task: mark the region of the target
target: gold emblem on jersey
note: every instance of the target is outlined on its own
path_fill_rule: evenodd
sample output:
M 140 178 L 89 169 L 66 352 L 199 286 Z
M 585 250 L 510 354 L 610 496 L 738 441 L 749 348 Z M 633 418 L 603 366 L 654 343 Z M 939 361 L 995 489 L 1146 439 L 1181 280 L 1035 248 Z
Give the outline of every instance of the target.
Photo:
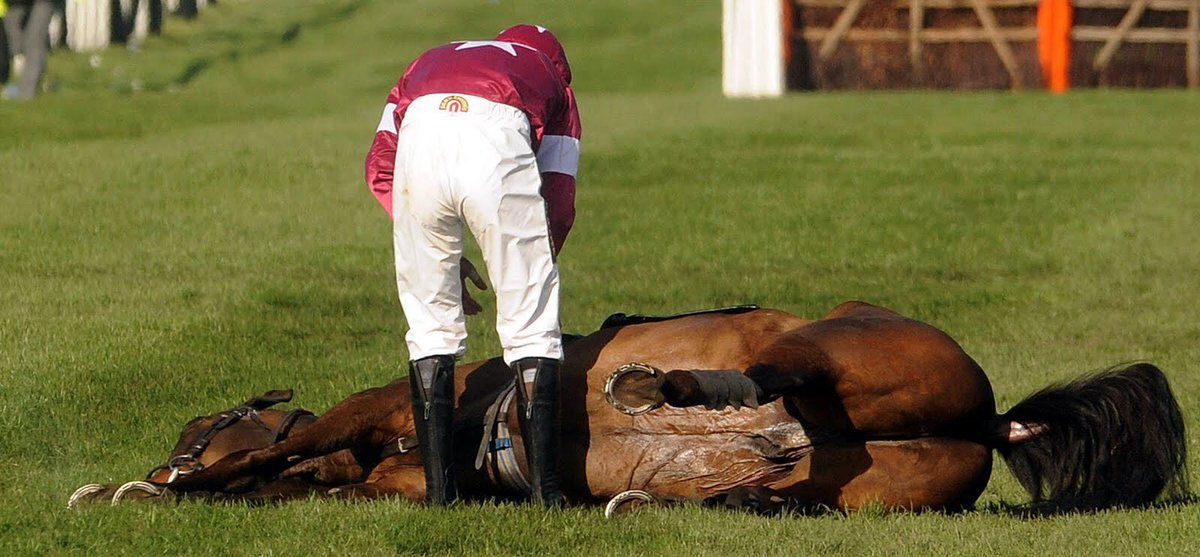
M 451 112 L 468 112 L 468 103 L 466 99 L 457 95 L 451 95 L 442 99 L 439 105 L 439 110 Z

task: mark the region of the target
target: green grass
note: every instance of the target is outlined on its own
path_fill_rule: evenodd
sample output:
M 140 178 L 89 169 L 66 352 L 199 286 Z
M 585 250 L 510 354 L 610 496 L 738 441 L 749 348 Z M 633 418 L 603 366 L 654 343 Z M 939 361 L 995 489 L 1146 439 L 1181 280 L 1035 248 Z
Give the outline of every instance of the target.
M 763 518 L 694 508 L 652 510 L 610 523 L 595 508 L 550 512 L 507 504 L 428 510 L 396 501 L 357 503 L 309 501 L 264 508 L 191 504 L 64 509 L 65 497 L 81 483 L 133 480 L 163 459 L 187 418 L 227 407 L 268 388 L 295 387 L 301 404 L 320 412 L 348 394 L 404 373 L 403 320 L 392 288 L 388 221 L 361 183 L 361 163 L 385 94 L 408 61 L 425 47 L 454 38 L 485 37 L 518 20 L 547 24 L 567 43 L 586 124 L 576 227 L 562 256 L 565 329 L 589 332 L 611 311 L 665 312 L 752 302 L 815 317 L 845 298 L 875 301 L 936 324 L 954 335 L 988 370 L 1004 408 L 1049 382 L 1136 358 L 1157 362 L 1169 373 L 1192 432 L 1200 431 L 1200 339 L 1197 232 L 1200 174 L 1200 96 L 1182 91 L 1077 91 L 1068 95 L 926 92 L 796 94 L 770 101 L 730 101 L 719 96 L 719 2 L 568 2 L 230 0 L 191 24 L 170 20 L 167 33 L 134 52 L 115 47 L 97 57 L 56 52 L 48 75 L 57 91 L 29 104 L 0 104 L 0 522 L 0 554 L 346 554 L 580 554 L 1191 555 L 1199 549 L 1200 506 L 1191 505 L 1028 520 L 1008 510 L 1028 500 L 1001 466 L 975 512 L 959 516 L 864 513 L 849 516 Z M 470 322 L 472 359 L 497 354 L 490 297 L 487 312 Z M 1192 468 L 1200 446 L 1191 433 Z

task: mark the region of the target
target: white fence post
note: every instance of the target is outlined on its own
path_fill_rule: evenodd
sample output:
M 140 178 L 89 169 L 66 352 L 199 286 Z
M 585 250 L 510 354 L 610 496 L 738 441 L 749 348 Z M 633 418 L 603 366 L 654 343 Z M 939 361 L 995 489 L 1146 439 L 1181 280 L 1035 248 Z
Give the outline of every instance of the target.
M 133 17 L 133 24 L 132 37 L 139 43 L 147 38 L 150 31 L 150 16 L 151 0 L 141 0 L 137 6 L 136 12 Z
M 781 3 L 792 0 L 723 0 L 723 91 L 727 97 L 775 97 L 783 94 L 786 86 L 783 26 L 783 7 Z
M 70 49 L 83 52 L 97 50 L 107 47 L 111 39 L 111 0 L 67 0 L 65 10 L 67 33 L 66 42 Z

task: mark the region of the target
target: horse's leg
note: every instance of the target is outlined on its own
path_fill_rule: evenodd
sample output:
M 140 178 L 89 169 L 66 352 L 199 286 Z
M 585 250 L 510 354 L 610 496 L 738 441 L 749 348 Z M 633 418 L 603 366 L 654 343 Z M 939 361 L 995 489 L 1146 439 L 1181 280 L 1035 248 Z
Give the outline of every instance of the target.
M 870 305 L 856 304 L 843 309 L 844 316 L 823 320 L 777 335 L 770 343 L 755 352 L 743 378 L 729 372 L 676 371 L 664 375 L 662 393 L 664 401 L 677 406 L 692 406 L 724 396 L 743 396 L 752 391 L 759 404 L 783 397 L 806 424 L 830 431 L 854 431 L 869 435 L 914 436 L 951 433 L 955 436 L 979 435 L 979 429 L 988 429 L 996 409 L 989 380 L 975 361 L 947 334 L 931 326 Z M 720 380 L 738 387 L 727 388 L 712 374 L 721 375 Z
M 426 493 L 424 469 L 420 459 L 409 458 L 405 456 L 396 455 L 386 459 L 374 468 L 366 480 L 335 487 L 322 491 L 322 495 L 341 499 L 373 499 L 383 497 L 397 497 L 413 502 L 424 502 Z
M 829 347 L 819 344 L 819 337 L 812 338 L 795 331 L 783 333 L 756 355 L 756 362 L 748 367 L 745 373 L 761 390 L 760 402 L 766 402 L 783 396 L 804 394 L 818 388 L 831 387 L 837 369 L 828 351 Z M 858 301 L 840 303 L 823 317 L 822 321 L 845 318 L 903 318 L 892 310 Z
M 336 452 L 304 460 L 291 466 L 279 474 L 280 479 L 296 478 L 322 485 L 331 486 L 355 483 L 363 481 L 366 477 L 368 472 L 353 451 L 346 449 Z
M 67 505 L 68 508 L 73 508 L 82 503 L 105 502 L 109 502 L 122 484 L 87 484 L 78 488 L 69 498 Z
M 269 482 L 251 491 L 243 493 L 232 493 L 201 491 L 182 494 L 179 498 L 212 502 L 225 502 L 259 504 L 274 503 L 317 496 L 344 499 L 372 499 L 384 497 L 396 497 L 415 502 L 423 502 L 425 495 L 425 483 L 423 467 L 419 463 L 401 462 L 397 459 L 390 459 L 379 466 L 366 481 L 334 487 L 319 485 L 297 478 L 280 479 Z
M 675 407 L 703 406 L 720 409 L 727 405 L 752 407 L 772 401 L 782 396 L 802 393 L 830 383 L 829 374 L 833 365 L 825 351 L 802 335 L 785 333 L 758 354 L 754 363 L 743 372 L 736 370 L 673 370 L 663 375 L 659 385 L 662 400 Z
M 711 498 L 709 504 L 759 511 L 771 511 L 786 507 L 802 510 L 829 508 L 847 511 L 878 505 L 889 510 L 937 510 L 954 511 L 970 507 L 986 487 L 991 470 L 992 460 L 990 449 L 978 443 L 950 438 L 923 438 L 903 441 L 875 441 L 863 443 L 821 446 L 800 461 L 788 476 L 763 486 L 745 486 Z
M 423 468 L 415 467 L 412 472 L 387 476 L 365 482 L 332 488 L 325 493 L 329 496 L 344 499 L 374 499 L 384 497 L 396 497 L 415 503 L 423 503 L 425 499 L 426 489 Z
M 332 408 L 305 430 L 281 442 L 264 448 L 237 452 L 229 455 L 200 472 L 179 478 L 168 487 L 174 492 L 203 491 L 237 492 L 251 489 L 258 484 L 258 478 L 274 476 L 298 461 L 347 449 L 367 449 L 378 447 L 402 434 L 407 435 L 414 433 L 411 416 L 406 407 L 409 401 L 406 383 L 398 381 L 384 387 L 370 389 L 354 394 Z
M 181 500 L 196 500 L 213 503 L 237 503 L 255 505 L 271 504 L 323 495 L 327 488 L 297 479 L 272 480 L 251 491 L 240 493 L 233 493 L 202 491 L 198 491 L 179 494 L 177 498 Z

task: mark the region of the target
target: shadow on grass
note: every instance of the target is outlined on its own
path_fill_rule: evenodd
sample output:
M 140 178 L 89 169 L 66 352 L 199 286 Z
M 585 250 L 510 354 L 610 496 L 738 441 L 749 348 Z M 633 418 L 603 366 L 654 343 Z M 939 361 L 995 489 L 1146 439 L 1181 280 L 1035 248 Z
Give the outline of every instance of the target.
M 660 500 L 658 508 L 682 507 L 701 508 L 716 511 L 743 513 L 769 518 L 798 519 L 837 516 L 861 518 L 882 517 L 895 514 L 906 515 L 933 515 L 952 516 L 975 514 L 1009 517 L 1024 520 L 1035 520 L 1072 515 L 1091 515 L 1112 511 L 1144 511 L 1157 510 L 1164 511 L 1181 510 L 1200 503 L 1200 496 L 1189 495 L 1181 497 L 1170 498 L 1143 505 L 1122 505 L 1101 507 L 1082 501 L 1063 501 L 1015 504 L 1007 503 L 990 503 L 983 506 L 934 511 L 890 511 L 879 505 L 866 507 L 849 512 L 822 505 L 810 505 L 788 502 L 772 505 L 757 505 L 743 500 L 731 505 L 726 499 L 719 496 L 703 500 Z
M 1200 503 L 1200 496 L 1194 495 L 1166 499 L 1143 505 L 1117 506 L 1100 507 L 1089 504 L 1085 501 L 1063 501 L 1028 503 L 1023 504 L 991 503 L 975 509 L 977 513 L 1007 516 L 1024 519 L 1040 519 L 1066 515 L 1089 515 L 1107 511 L 1142 510 L 1177 510 Z
M 229 62 L 238 61 L 244 54 L 263 55 L 293 43 L 305 29 L 318 29 L 334 25 L 350 18 L 363 6 L 366 0 L 359 0 L 331 10 L 325 10 L 305 20 L 293 22 L 277 35 L 272 33 L 265 39 L 257 42 L 239 41 L 243 45 L 229 50 L 223 54 L 199 57 L 192 60 L 170 84 L 177 86 L 186 86 L 213 67 L 217 61 L 223 60 Z

